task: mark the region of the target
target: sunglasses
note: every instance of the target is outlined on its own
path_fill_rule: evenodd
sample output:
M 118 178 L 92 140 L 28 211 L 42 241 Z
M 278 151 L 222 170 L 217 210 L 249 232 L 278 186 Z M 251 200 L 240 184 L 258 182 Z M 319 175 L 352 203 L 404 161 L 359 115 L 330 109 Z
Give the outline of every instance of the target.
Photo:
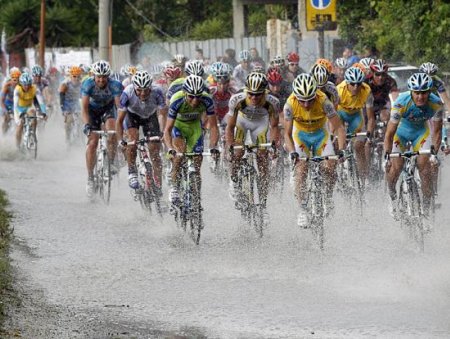
M 374 75 L 378 77 L 383 76 L 386 74 L 382 72 L 375 72 Z
M 254 93 L 248 92 L 248 95 L 251 97 L 257 97 L 262 96 L 263 93 Z
M 429 90 L 427 91 L 414 91 L 412 92 L 416 95 L 424 95 L 424 96 L 428 94 L 430 92 Z
M 150 88 L 135 88 L 136 93 L 148 93 L 150 92 Z
M 353 87 L 358 87 L 362 85 L 362 83 L 349 83 L 347 84 Z
M 300 102 L 304 104 L 307 104 L 313 102 L 315 98 L 310 98 L 312 99 L 304 100 L 298 99 L 299 101 Z
M 290 66 L 298 66 L 298 63 L 289 63 Z
M 197 99 L 201 97 L 201 95 L 194 95 L 188 94 L 187 97 L 192 100 L 196 99 L 197 97 Z

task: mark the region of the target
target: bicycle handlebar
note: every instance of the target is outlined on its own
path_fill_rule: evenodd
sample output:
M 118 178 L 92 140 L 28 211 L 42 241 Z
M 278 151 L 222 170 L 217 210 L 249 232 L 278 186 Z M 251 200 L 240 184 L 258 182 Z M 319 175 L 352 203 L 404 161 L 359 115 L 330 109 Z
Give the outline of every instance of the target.
M 370 133 L 368 132 L 359 132 L 357 133 L 347 133 L 346 136 L 347 139 L 351 139 L 359 136 L 364 136 L 368 138 L 370 137 Z
M 252 150 L 256 148 L 264 148 L 275 147 L 275 143 L 273 142 L 269 143 L 253 144 L 238 145 L 230 147 L 230 151 L 232 151 L 236 149 L 241 149 Z
M 155 142 L 153 143 L 161 142 L 161 138 L 158 136 L 153 136 L 151 137 L 145 137 L 140 139 L 136 141 L 134 141 L 126 142 L 126 146 L 130 145 L 140 144 L 148 142 Z
M 327 160 L 339 160 L 341 156 L 337 155 L 330 155 L 328 156 L 323 156 L 305 157 L 299 157 L 298 160 L 308 161 L 319 162 Z
M 104 130 L 91 130 L 90 133 L 99 134 L 97 135 L 106 136 L 116 134 L 116 131 L 114 130 L 102 131 Z
M 391 153 L 389 154 L 389 158 L 399 158 L 401 157 L 406 158 L 410 158 L 414 156 L 423 155 L 430 155 L 434 154 L 434 151 L 430 149 L 429 150 L 411 151 L 401 152 L 395 153 Z

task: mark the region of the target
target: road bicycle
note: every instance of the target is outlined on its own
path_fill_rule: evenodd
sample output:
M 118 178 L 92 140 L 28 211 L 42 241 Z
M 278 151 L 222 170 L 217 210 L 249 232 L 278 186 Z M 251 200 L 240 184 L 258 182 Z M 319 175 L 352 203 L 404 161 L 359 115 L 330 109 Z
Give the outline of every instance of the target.
M 324 248 L 325 237 L 324 234 L 324 221 L 326 217 L 326 184 L 322 175 L 323 169 L 321 165 L 322 161 L 331 160 L 339 160 L 339 155 L 332 155 L 328 156 L 323 156 L 301 157 L 294 161 L 294 167 L 297 161 L 306 161 L 308 165 L 308 173 L 305 182 L 305 198 L 304 200 L 307 213 L 308 223 L 312 231 L 314 237 L 317 241 L 319 247 L 322 251 Z M 310 154 L 315 154 L 312 150 Z
M 83 133 L 83 126 L 82 128 L 80 113 L 75 113 L 70 114 L 72 117 L 72 121 L 67 128 L 68 128 L 68 134 L 66 140 L 68 145 L 71 146 L 77 145 L 81 145 L 85 143 L 85 137 Z
M 383 166 L 384 160 L 383 156 L 384 142 L 384 138 L 385 128 L 387 124 L 386 122 L 377 122 L 376 126 L 372 140 L 371 147 L 371 153 L 370 166 L 369 171 L 370 175 L 368 179 L 371 183 L 376 184 L 381 183 L 384 179 L 384 171 Z
M 95 130 L 90 132 L 99 135 L 98 145 L 96 151 L 96 161 L 94 169 L 94 190 L 107 205 L 110 201 L 112 176 L 111 167 L 111 160 L 108 153 L 108 140 L 110 136 L 115 134 L 114 130 L 105 131 L 101 130 L 99 131 Z
M 264 214 L 266 210 L 265 202 L 261 201 L 260 193 L 262 184 L 260 176 L 257 169 L 258 168 L 257 164 L 256 155 L 257 149 L 274 147 L 274 143 L 264 143 L 260 144 L 250 144 L 233 146 L 230 150 L 231 154 L 236 150 L 243 149 L 244 153 L 241 159 L 237 174 L 236 195 L 235 207 L 240 211 L 243 218 L 249 226 L 253 227 L 259 236 L 262 237 L 266 226 L 264 218 Z
M 22 136 L 21 149 L 24 154 L 31 157 L 35 159 L 37 158 L 38 142 L 36 133 L 36 129 L 32 123 L 38 119 L 44 119 L 40 116 L 34 116 L 24 115 L 24 120 Z
M 426 231 L 424 227 L 423 198 L 421 187 L 421 182 L 418 169 L 417 168 L 417 156 L 424 154 L 434 156 L 432 150 L 422 150 L 420 151 L 409 151 L 398 153 L 391 153 L 388 158 L 403 158 L 404 162 L 398 185 L 399 194 L 398 199 L 399 216 L 402 227 L 408 229 L 408 235 L 413 239 L 420 250 L 424 251 L 424 235 Z M 434 203 L 432 200 L 431 205 L 431 210 Z
M 204 227 L 202 211 L 203 211 L 201 200 L 201 183 L 200 170 L 197 171 L 194 162 L 195 157 L 210 156 L 211 152 L 204 152 L 200 153 L 194 152 L 186 153 L 176 153 L 175 156 L 182 157 L 180 169 L 180 178 L 178 190 L 180 199 L 179 203 L 171 205 L 171 214 L 173 214 L 178 226 L 183 229 L 184 232 L 189 231 L 192 239 L 196 245 L 199 245 L 201 233 Z
M 151 137 L 145 137 L 140 139 L 136 142 L 128 142 L 126 146 L 137 145 L 136 168 L 138 176 L 139 188 L 132 190 L 132 194 L 135 200 L 140 202 L 141 206 L 152 213 L 154 209 L 158 215 L 162 217 L 163 211 L 161 203 L 162 189 L 161 183 L 156 176 L 150 159 L 150 152 L 148 147 L 148 143 L 160 143 L 162 139 L 158 136 L 153 136 Z
M 354 152 L 354 142 L 356 137 L 368 137 L 368 132 L 360 132 L 346 135 L 347 143 L 345 154 L 345 160 L 338 165 L 337 172 L 337 188 L 344 196 L 347 199 L 355 203 L 350 205 L 358 206 L 361 216 L 363 212 L 364 198 L 364 184 L 360 174 L 358 168 Z

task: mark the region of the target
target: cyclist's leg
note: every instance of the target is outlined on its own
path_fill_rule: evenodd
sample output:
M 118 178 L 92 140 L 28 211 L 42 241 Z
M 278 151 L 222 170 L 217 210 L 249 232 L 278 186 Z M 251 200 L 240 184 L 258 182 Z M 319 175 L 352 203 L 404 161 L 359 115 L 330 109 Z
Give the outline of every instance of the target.
M 366 155 L 366 146 L 365 137 L 357 137 L 354 142 L 354 146 L 358 171 L 363 183 L 368 175 L 369 164 L 368 159 Z M 362 113 L 363 112 L 359 112 L 349 116 L 348 125 L 348 133 L 357 133 L 365 130 L 364 125 L 364 119 Z
M 63 112 L 65 128 L 65 132 L 66 140 L 69 140 L 72 127 L 74 123 L 74 117 L 72 112 L 66 111 L 64 112 Z
M 27 107 L 20 107 L 20 106 L 16 108 L 19 112 L 20 119 L 19 123 L 16 127 L 16 144 L 17 148 L 20 148 L 21 141 L 22 137 L 24 124 L 25 122 L 24 117 L 26 113 L 27 115 Z
M 98 144 L 99 138 L 99 134 L 92 133 L 88 136 L 88 140 L 86 148 L 86 163 L 88 175 L 89 179 L 93 177 L 93 173 L 96 161 L 96 151 Z M 91 111 L 89 113 L 89 123 L 93 131 L 94 130 L 101 130 L 101 115 L 96 114 Z
M 433 173 L 430 161 L 430 155 L 419 155 L 417 161 L 417 165 L 419 172 L 421 180 L 421 185 L 424 201 L 424 210 L 428 212 L 430 203 L 432 198 L 433 190 L 432 184 L 434 179 L 433 175 L 438 175 L 434 171 Z M 432 144 L 432 140 L 430 129 L 427 125 L 420 133 L 417 137 L 413 142 L 413 147 L 414 151 L 429 150 Z
M 257 154 L 257 162 L 259 174 L 260 184 L 259 183 L 260 191 L 260 202 L 264 208 L 265 207 L 268 193 L 269 179 L 269 160 L 268 153 L 267 149 L 258 149 Z M 252 121 L 250 128 L 250 132 L 252 143 L 260 144 L 267 143 L 267 135 L 269 124 L 269 117 L 267 116 L 264 118 L 256 121 Z
M 162 161 L 160 155 L 161 143 L 155 143 L 150 142 L 148 145 L 150 154 L 150 158 L 152 163 L 155 176 L 160 186 L 162 183 Z M 144 135 L 149 136 L 147 137 L 161 136 L 160 127 L 157 115 L 155 114 L 144 120 L 143 123 L 143 129 Z
M 188 130 L 185 125 L 186 124 L 176 121 L 174 126 L 172 130 L 172 136 L 173 140 L 172 143 L 174 148 L 177 152 L 182 153 L 186 152 L 186 138 L 185 134 L 188 134 Z M 182 161 L 182 157 L 175 156 L 171 159 L 172 163 L 172 171 L 171 175 L 172 183 L 173 187 L 178 187 L 179 183 L 180 175 L 180 166 Z
M 244 145 L 246 133 L 248 128 L 247 125 L 248 120 L 245 119 L 238 115 L 236 122 L 234 138 L 235 145 Z M 231 158 L 230 165 L 230 177 L 232 181 L 236 183 L 238 179 L 237 174 L 241 161 L 242 157 L 244 153 L 244 150 L 235 150 Z
M 305 201 L 306 180 L 308 173 L 308 165 L 306 161 L 299 160 L 296 164 L 294 169 L 295 173 L 294 179 L 294 188 L 295 186 L 294 195 L 298 201 L 300 206 L 304 205 Z M 292 135 L 295 147 L 295 151 L 299 154 L 299 158 L 312 156 L 310 152 L 311 147 L 313 144 L 311 140 L 311 133 L 306 132 L 298 130 L 294 124 Z
M 326 126 L 320 131 L 319 137 L 314 147 L 314 149 L 318 150 L 317 153 L 318 156 L 326 156 L 335 155 L 334 147 L 331 139 L 331 135 L 328 130 Z M 324 179 L 326 186 L 326 195 L 327 199 L 332 199 L 333 192 L 336 181 L 336 170 L 337 160 L 326 160 L 323 167 L 324 175 Z
M 402 158 L 390 158 L 390 166 L 386 173 L 386 179 L 388 186 L 389 194 L 391 199 L 394 200 L 397 198 L 396 184 L 402 170 L 404 161 Z M 394 137 L 393 145 L 392 149 L 392 153 L 404 152 L 407 140 L 402 137 L 402 136 L 398 134 L 398 130 Z
M 104 127 L 106 131 L 115 131 L 115 121 L 116 123 L 115 114 L 112 108 L 111 110 L 103 114 L 102 119 L 103 124 L 104 122 Z M 114 163 L 117 147 L 117 138 L 115 134 L 113 134 L 108 136 L 108 155 L 112 165 Z
M 6 133 L 8 129 L 9 124 L 10 116 L 8 112 L 9 111 L 6 111 L 0 110 L 0 116 L 4 116 L 2 117 L 3 119 L 2 126 L 2 130 L 3 134 L 7 134 Z

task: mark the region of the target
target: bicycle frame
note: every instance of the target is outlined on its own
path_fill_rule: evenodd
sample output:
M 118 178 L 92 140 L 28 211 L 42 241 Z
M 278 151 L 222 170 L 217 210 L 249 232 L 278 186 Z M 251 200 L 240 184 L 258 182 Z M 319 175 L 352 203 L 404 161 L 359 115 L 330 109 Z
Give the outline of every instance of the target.
M 96 163 L 94 168 L 94 172 L 95 190 L 106 204 L 109 204 L 110 200 L 111 188 L 111 182 L 112 178 L 110 165 L 111 165 L 108 153 L 108 147 L 107 142 L 109 136 L 115 134 L 115 131 L 111 130 L 112 131 L 91 131 L 91 133 L 98 134 L 99 138 L 96 153 Z

